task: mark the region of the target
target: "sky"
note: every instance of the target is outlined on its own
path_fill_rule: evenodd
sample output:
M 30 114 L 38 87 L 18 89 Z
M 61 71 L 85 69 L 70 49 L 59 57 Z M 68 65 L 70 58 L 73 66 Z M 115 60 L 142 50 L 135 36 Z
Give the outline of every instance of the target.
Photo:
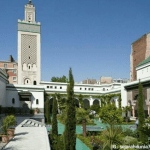
M 150 31 L 150 8 L 149 10 L 150 0 L 83 0 L 32 0 L 32 2 L 36 8 L 36 21 L 41 23 L 41 76 L 43 81 L 50 81 L 53 76 L 60 77 L 64 75 L 68 77 L 70 66 L 72 70 L 75 82 L 79 82 L 85 79 L 98 79 L 102 76 L 110 76 L 114 78 L 130 78 L 130 64 L 131 44 L 139 38 Z M 17 23 L 18 19 L 24 20 L 24 7 L 28 2 L 28 0 L 1 0 L 0 3 L 1 8 L 0 11 L 0 60 L 8 60 L 11 53 L 16 61 L 17 59 Z

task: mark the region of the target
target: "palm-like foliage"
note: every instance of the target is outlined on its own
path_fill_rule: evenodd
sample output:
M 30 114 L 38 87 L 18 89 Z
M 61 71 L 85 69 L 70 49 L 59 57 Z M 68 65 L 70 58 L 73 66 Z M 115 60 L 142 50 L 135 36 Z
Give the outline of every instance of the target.
M 111 150 L 113 149 L 112 145 L 121 145 L 123 142 L 123 137 L 122 128 L 120 127 L 115 127 L 114 125 L 110 127 L 106 127 L 108 128 L 102 132 L 103 138 L 103 143 L 104 141 L 103 148 L 105 150 Z

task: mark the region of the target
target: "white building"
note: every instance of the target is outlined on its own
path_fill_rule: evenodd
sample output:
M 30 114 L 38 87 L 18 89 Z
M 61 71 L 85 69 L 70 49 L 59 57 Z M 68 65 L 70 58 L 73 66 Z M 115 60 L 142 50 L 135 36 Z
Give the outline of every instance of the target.
M 44 109 L 44 92 L 49 94 L 58 93 L 63 94 L 67 94 L 67 83 L 47 82 L 41 80 L 41 26 L 39 22 L 37 24 L 35 19 L 36 17 L 35 8 L 33 4 L 29 0 L 29 4 L 25 5 L 25 19 L 22 21 L 18 19 L 18 84 L 12 85 L 14 84 L 8 84 L 7 79 L 7 75 L 4 71 L 0 70 L 0 105 L 3 107 L 27 108 L 34 108 L 32 109 L 39 108 L 43 113 Z M 117 94 L 121 92 L 121 83 L 101 84 L 103 85 L 93 84 L 79 84 L 75 84 L 74 89 L 74 93 L 77 95 L 82 94 L 83 96 L 86 95 L 83 100 L 90 105 L 93 105 L 96 100 L 100 106 L 101 104 L 101 99 L 95 99 L 94 96 L 96 95 L 113 94 Z M 118 97 L 113 98 L 113 99 L 118 107 Z M 122 105 L 125 105 L 126 102 L 122 102 Z M 51 99 L 51 97 L 48 98 Z

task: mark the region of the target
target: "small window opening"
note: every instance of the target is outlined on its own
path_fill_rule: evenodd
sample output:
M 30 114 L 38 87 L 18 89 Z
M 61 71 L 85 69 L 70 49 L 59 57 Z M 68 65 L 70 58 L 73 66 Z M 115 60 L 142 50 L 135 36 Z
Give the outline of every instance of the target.
M 30 70 L 30 65 L 29 68 Z
M 37 98 L 36 100 L 36 104 L 39 104 L 39 100 Z
M 28 79 L 27 82 L 28 84 Z
M 15 104 L 15 99 L 13 97 L 12 102 L 12 104 Z
M 33 84 L 36 85 L 36 81 L 35 80 Z
M 59 88 L 62 89 L 62 87 Z
M 29 47 L 30 49 L 30 46 Z
M 30 57 L 29 58 L 30 60 Z

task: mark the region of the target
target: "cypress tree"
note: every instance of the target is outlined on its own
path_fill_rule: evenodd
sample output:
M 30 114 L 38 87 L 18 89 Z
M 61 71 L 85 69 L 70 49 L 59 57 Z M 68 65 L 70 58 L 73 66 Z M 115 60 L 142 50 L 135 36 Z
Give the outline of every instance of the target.
M 143 143 L 147 141 L 147 136 L 141 131 L 143 124 L 144 126 L 145 116 L 143 103 L 144 103 L 143 89 L 142 85 L 139 81 L 139 88 L 138 103 L 138 117 L 139 123 L 138 127 L 139 137 L 140 141 Z
M 51 100 L 47 99 L 45 104 L 46 106 L 45 105 L 46 109 L 46 115 L 47 123 L 51 123 L 50 114 L 50 101 Z
M 57 102 L 56 97 L 54 94 L 53 101 L 53 107 L 52 112 L 53 116 L 52 121 L 52 135 L 54 135 L 58 136 L 58 132 L 57 123 Z
M 76 113 L 75 105 L 74 92 L 74 81 L 72 73 L 72 69 L 70 67 L 69 74 L 69 83 L 67 87 L 67 98 L 66 103 L 67 117 L 65 123 L 64 140 L 64 150 L 76 150 L 76 115 L 75 117 Z

